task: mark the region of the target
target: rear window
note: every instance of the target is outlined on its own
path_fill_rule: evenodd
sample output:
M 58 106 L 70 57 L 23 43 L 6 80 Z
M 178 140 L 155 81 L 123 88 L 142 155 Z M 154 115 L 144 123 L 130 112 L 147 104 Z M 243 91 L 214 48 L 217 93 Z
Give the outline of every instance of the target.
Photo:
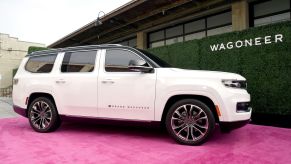
M 57 54 L 49 54 L 51 55 L 39 56 L 30 57 L 25 67 L 26 70 L 33 73 L 47 73 L 51 72 L 52 69 L 56 58 L 57 56 Z
M 92 72 L 94 69 L 96 56 L 97 50 L 92 51 L 74 52 L 66 52 L 64 56 L 61 68 L 61 72 Z

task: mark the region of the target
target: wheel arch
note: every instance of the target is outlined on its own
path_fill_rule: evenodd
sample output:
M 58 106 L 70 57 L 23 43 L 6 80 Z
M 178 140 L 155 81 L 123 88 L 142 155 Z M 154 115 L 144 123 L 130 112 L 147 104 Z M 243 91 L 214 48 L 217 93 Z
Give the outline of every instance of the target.
M 27 105 L 27 109 L 28 109 L 30 105 L 36 98 L 43 97 L 50 99 L 55 106 L 56 108 L 56 104 L 54 98 L 50 93 L 42 92 L 33 92 L 35 93 L 31 93 L 28 99 Z M 28 110 L 26 110 L 26 114 L 28 115 Z
M 163 125 L 165 122 L 166 116 L 169 109 L 175 102 L 185 99 L 193 99 L 198 100 L 204 103 L 209 107 L 211 111 L 214 116 L 216 122 L 219 122 L 219 118 L 217 113 L 216 110 L 214 102 L 208 97 L 207 96 L 199 95 L 185 94 L 181 94 L 183 95 L 175 95 L 171 97 L 167 100 L 166 105 L 164 107 L 162 115 L 161 122 Z

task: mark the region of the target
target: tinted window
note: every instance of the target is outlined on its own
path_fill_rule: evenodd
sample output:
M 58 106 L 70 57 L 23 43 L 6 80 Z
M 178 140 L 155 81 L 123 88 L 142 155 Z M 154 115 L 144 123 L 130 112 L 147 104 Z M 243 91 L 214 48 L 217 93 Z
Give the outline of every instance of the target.
M 163 40 L 164 41 L 159 41 L 150 43 L 150 48 L 153 48 L 163 46 L 165 45 L 165 41 Z
M 141 52 L 157 64 L 161 67 L 172 67 L 171 65 L 166 62 L 155 55 L 154 55 L 149 52 L 144 50 L 139 49 L 137 49 Z
M 268 14 L 280 12 L 285 10 L 289 10 L 290 8 L 290 0 L 272 0 L 264 2 L 254 5 L 254 15 L 255 17 L 268 15 Z
M 96 56 L 97 51 L 86 51 L 82 52 L 67 52 L 65 53 L 61 68 L 61 72 L 92 72 L 94 69 L 95 62 Z
M 183 36 L 179 37 L 177 37 L 169 39 L 166 40 L 166 45 L 169 45 L 180 42 L 183 42 Z
M 54 62 L 56 58 L 57 54 L 51 54 L 53 55 L 40 56 L 30 57 L 25 67 L 26 70 L 30 72 L 37 73 L 46 73 L 51 72 L 52 68 L 53 68 Z
M 128 46 L 132 47 L 136 47 L 137 43 L 137 42 L 136 38 L 132 39 L 128 41 Z
M 221 26 L 222 25 L 229 24 L 233 21 L 232 20 L 231 12 L 227 12 L 225 13 L 224 13 L 212 16 L 207 18 L 207 24 L 208 28 L 213 27 Z
M 290 21 L 291 17 L 290 12 L 290 0 L 271 0 L 267 1 L 262 1 L 264 2 L 254 4 L 253 7 L 252 15 L 254 19 L 254 22 L 252 22 L 255 27 L 274 23 L 286 21 Z
M 155 32 L 150 34 L 149 36 L 149 40 L 151 41 L 155 41 L 164 39 L 164 30 L 160 30 L 162 31 Z
M 179 25 L 181 26 L 177 26 L 170 28 L 166 29 L 166 38 L 169 38 L 177 36 L 183 35 L 183 25 Z
M 117 43 L 125 46 L 136 47 L 137 43 L 137 42 L 136 38 L 132 38 L 132 39 L 123 40 L 122 42 L 119 42 Z
M 208 36 L 216 35 L 224 33 L 231 32 L 232 30 L 232 25 L 230 25 L 228 26 L 219 27 L 217 28 L 208 30 L 207 33 Z
M 124 50 L 108 50 L 106 51 L 105 64 L 105 70 L 108 72 L 134 72 L 129 69 L 128 70 L 129 63 L 130 65 L 131 60 L 141 60 L 141 58 L 132 52 Z
M 186 35 L 185 36 L 185 41 L 193 40 L 196 39 L 200 39 L 206 36 L 206 32 L 204 31 L 200 32 L 194 33 Z
M 154 32 L 150 32 L 148 35 L 149 39 L 148 40 L 148 44 L 149 48 L 162 47 L 160 46 L 168 45 L 180 42 L 187 41 L 195 39 L 199 39 L 209 35 L 214 35 L 227 32 L 232 31 L 232 20 L 231 11 L 225 11 L 222 13 L 218 13 L 220 14 L 213 15 L 190 22 L 185 23 L 181 25 L 171 26 L 173 27 L 167 27 L 158 31 Z M 288 18 L 282 18 L 280 19 L 288 20 Z M 216 30 L 211 30 L 214 29 Z
M 205 19 L 200 19 L 202 20 L 199 20 L 185 24 L 185 33 L 192 33 L 197 31 L 204 30 L 206 28 L 205 25 Z

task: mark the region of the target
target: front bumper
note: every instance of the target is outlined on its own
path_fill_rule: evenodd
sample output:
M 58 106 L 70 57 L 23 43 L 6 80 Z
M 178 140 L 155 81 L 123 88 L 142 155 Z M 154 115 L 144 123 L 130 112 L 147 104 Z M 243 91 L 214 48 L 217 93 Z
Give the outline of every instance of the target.
M 250 119 L 246 120 L 231 122 L 221 122 L 219 123 L 220 127 L 221 130 L 224 131 L 230 131 L 244 126 L 250 122 Z
M 26 109 L 20 107 L 15 105 L 13 105 L 13 108 L 16 113 L 22 116 L 27 117 L 27 114 Z
M 238 89 L 226 89 L 221 94 L 221 100 L 219 104 L 218 104 L 221 114 L 220 118 L 219 116 L 219 121 L 222 122 L 237 122 L 241 121 L 248 120 L 251 118 L 252 108 L 250 107 L 250 103 L 251 99 L 249 94 L 246 90 Z

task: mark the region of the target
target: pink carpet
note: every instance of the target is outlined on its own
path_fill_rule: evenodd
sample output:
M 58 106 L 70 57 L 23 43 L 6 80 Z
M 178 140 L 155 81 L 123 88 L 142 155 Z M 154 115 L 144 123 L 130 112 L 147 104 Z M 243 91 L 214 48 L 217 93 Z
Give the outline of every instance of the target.
M 201 146 L 185 146 L 177 144 L 169 138 L 166 132 L 158 128 L 148 127 L 130 127 L 94 124 L 72 123 L 65 123 L 57 132 L 44 134 L 34 132 L 29 126 L 28 121 L 23 118 L 16 118 L 12 119 L 0 119 L 0 157 L 1 163 L 102 163 L 193 163 L 262 163 L 266 164 L 271 163 L 291 163 L 291 129 L 287 129 L 252 125 L 248 125 L 240 129 L 233 131 L 228 134 L 221 134 L 217 129 L 211 139 L 206 143 Z

